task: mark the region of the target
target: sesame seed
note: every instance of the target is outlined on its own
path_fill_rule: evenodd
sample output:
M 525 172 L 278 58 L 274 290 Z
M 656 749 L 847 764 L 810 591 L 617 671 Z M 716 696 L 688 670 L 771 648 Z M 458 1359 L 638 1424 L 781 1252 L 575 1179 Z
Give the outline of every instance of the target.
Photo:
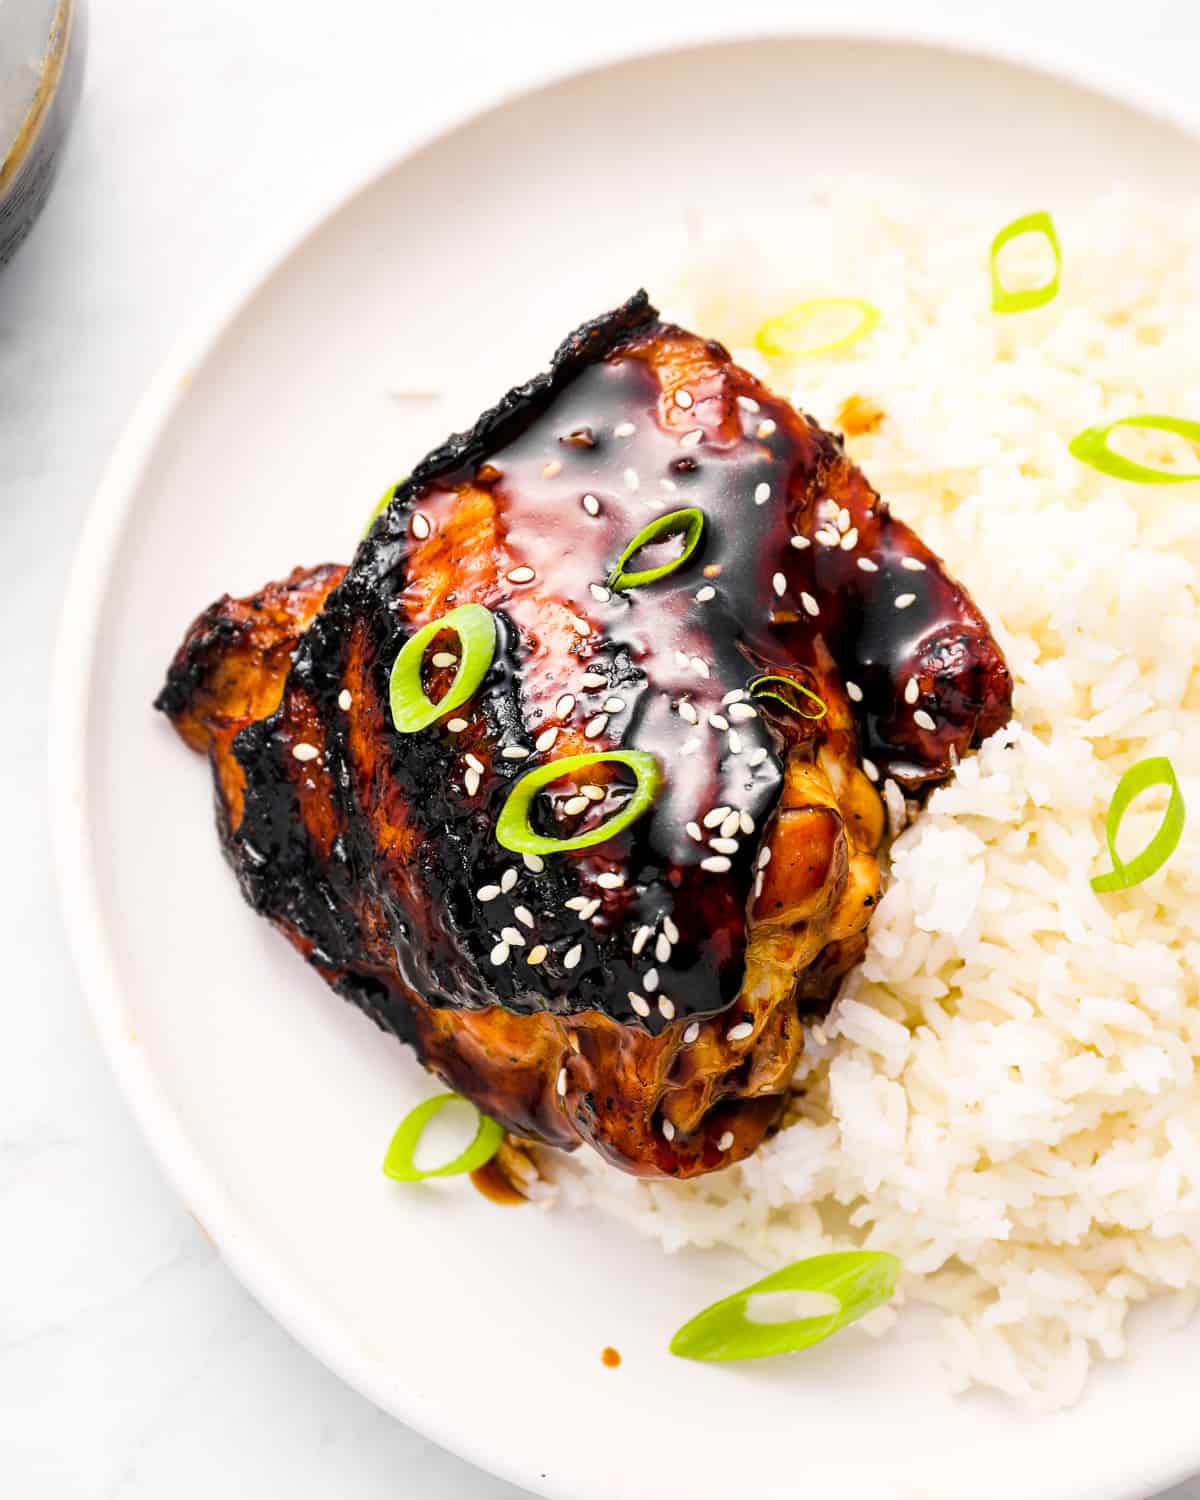
M 516 869 L 510 867 L 503 872 L 500 881 L 501 890 L 505 893 L 510 892 L 516 885 L 519 877 Z
M 715 589 L 706 585 L 696 592 L 695 598 L 697 602 L 706 602 L 715 597 Z
M 490 953 L 490 961 L 495 966 L 499 966 L 503 964 L 508 960 L 510 952 L 509 945 L 501 940 L 495 944 Z
M 717 1141 L 717 1149 L 723 1152 L 729 1150 L 734 1142 L 734 1132 L 726 1130 Z
M 452 653 L 448 652 L 437 652 L 431 659 L 431 664 L 436 668 L 447 668 L 455 666 L 458 661 L 458 657 Z
M 626 488 L 635 492 L 639 489 L 639 477 L 635 469 L 629 467 L 624 470 L 623 478 Z
M 453 733 L 459 733 L 468 728 L 468 721 L 460 717 L 456 717 L 448 720 L 445 726 L 448 732 Z
M 801 592 L 801 599 L 802 604 L 807 613 L 814 617 L 818 616 L 820 612 L 818 603 L 812 595 L 806 592 Z
M 535 748 L 540 752 L 544 752 L 552 748 L 559 734 L 559 729 L 555 726 L 551 726 L 540 735 L 535 742 Z
M 693 1021 L 688 1025 L 683 1034 L 682 1041 L 686 1044 L 690 1045 L 698 1039 L 700 1032 L 700 1026 L 699 1022 Z
M 687 410 L 693 406 L 693 398 L 689 392 L 681 389 L 676 391 L 674 395 L 675 404 L 682 409 Z
M 756 768 L 766 761 L 769 753 L 767 749 L 763 747 L 757 747 L 751 754 L 749 758 L 749 764 L 751 768 Z
M 694 705 L 689 700 L 685 699 L 679 702 L 678 707 L 678 713 L 685 721 L 694 724 L 699 724 L 699 715 Z
M 678 944 L 680 937 L 679 929 L 673 920 L 669 915 L 664 915 L 662 919 L 663 927 L 665 933 L 672 944 Z
M 601 907 L 601 898 L 592 898 L 586 902 L 584 906 L 580 909 L 579 918 L 582 921 L 587 921 L 591 919 Z
M 584 636 L 590 636 L 591 632 L 591 627 L 589 623 L 581 617 L 573 614 L 570 616 L 572 625 L 576 632 Z
M 677 649 L 674 654 L 674 658 L 677 665 L 685 669 L 690 666 L 690 657 L 685 653 Z
M 509 571 L 507 575 L 508 581 L 518 584 L 530 582 L 536 577 L 534 569 L 528 566 L 523 565 Z
M 851 519 L 849 511 L 845 507 L 841 507 L 838 511 L 836 519 L 836 525 L 839 532 L 846 533 L 851 529 Z
M 556 1081 L 556 1091 L 559 1096 L 565 1096 L 567 1090 L 568 1076 L 566 1066 L 559 1069 Z
M 588 799 L 581 795 L 569 798 L 563 805 L 563 812 L 569 816 L 575 816 L 585 811 L 589 805 Z
M 664 1137 L 668 1142 L 673 1141 L 675 1134 L 675 1128 L 670 1121 L 664 1119 L 662 1126 L 662 1132 Z
M 626 421 L 617 425 L 614 429 L 614 436 L 621 438 L 631 436 L 636 432 L 635 425 L 631 422 Z
M 576 697 L 572 694 L 568 693 L 560 696 L 557 700 L 555 706 L 555 712 L 560 718 L 564 718 L 570 715 L 576 704 Z
M 721 701 L 723 705 L 727 705 L 742 701 L 748 696 L 746 690 L 742 689 L 734 689 L 724 695 Z
M 773 419 L 767 418 L 758 424 L 757 431 L 757 436 L 761 439 L 767 439 L 775 433 L 777 425 Z
M 629 1001 L 636 1014 L 642 1017 L 648 1017 L 650 1013 L 650 1006 L 643 996 L 634 991 L 629 991 L 627 994 Z
M 584 785 L 580 790 L 582 795 L 590 801 L 594 801 L 598 802 L 604 800 L 606 793 L 603 787 L 592 784 Z
M 719 830 L 721 838 L 732 838 L 737 832 L 740 826 L 740 812 L 732 810 L 722 822 Z
M 674 1003 L 668 996 L 660 996 L 657 1003 L 660 1015 L 666 1020 L 671 1021 L 675 1016 L 675 1008 Z
M 588 514 L 594 517 L 599 515 L 601 507 L 599 501 L 595 495 L 589 493 L 582 496 L 582 503 L 583 507 Z
M 820 544 L 828 548 L 836 548 L 840 546 L 841 537 L 836 531 L 825 528 L 821 528 L 815 533 L 816 539 Z
M 710 669 L 706 660 L 699 656 L 693 656 L 690 663 L 691 667 L 697 674 L 703 678 L 708 679 L 710 675 Z
M 602 734 L 608 723 L 608 714 L 602 713 L 593 717 L 587 724 L 584 731 L 585 738 L 595 738 Z
M 469 768 L 464 776 L 464 788 L 468 796 L 472 797 L 476 795 L 479 789 L 481 780 L 480 773 L 472 768 Z
M 728 744 L 730 752 L 735 755 L 740 754 L 744 748 L 741 734 L 735 729 L 730 729 L 728 737 Z
M 810 548 L 810 542 L 808 538 L 801 535 L 793 535 L 790 539 L 790 545 L 797 550 L 804 550 Z
M 502 939 L 513 946 L 525 946 L 525 939 L 523 935 L 516 927 L 510 925 L 502 928 L 501 933 Z
M 476 894 L 478 900 L 485 903 L 489 902 L 497 897 L 501 894 L 499 884 L 486 884 L 478 889 Z
M 709 714 L 708 719 L 709 725 L 721 732 L 729 731 L 729 722 L 723 715 L 717 714 Z
M 744 395 L 738 395 L 737 400 L 738 404 L 745 410 L 752 413 L 757 413 L 760 409 L 759 403 L 754 399 Z
M 854 682 L 847 681 L 845 685 L 847 694 L 851 701 L 857 703 L 862 703 L 864 695 L 861 688 Z
M 510 760 L 521 760 L 528 757 L 530 753 L 526 747 L 518 746 L 505 746 L 501 752 L 502 758 Z
M 685 826 L 688 834 L 697 842 L 701 842 L 703 837 L 699 826 L 695 821 L 689 821 Z
M 764 877 L 761 872 L 756 875 L 753 891 L 753 896 L 756 901 L 762 892 L 764 881 Z
M 432 532 L 432 526 L 427 517 L 422 512 L 414 512 L 410 524 L 411 534 L 421 540 L 428 538 Z
M 672 949 L 671 941 L 664 934 L 659 934 L 655 943 L 655 957 L 661 963 L 665 963 L 670 960 Z
M 700 743 L 698 739 L 691 737 L 680 747 L 679 756 L 689 756 L 696 753 L 700 747 Z
M 757 712 L 750 704 L 738 701 L 731 704 L 729 708 L 729 718 L 735 721 L 744 722 L 758 717 Z
M 723 823 L 732 810 L 727 804 L 712 808 L 705 816 L 703 820 L 705 828 L 714 828 Z
M 926 570 L 926 565 L 920 560 L 914 557 L 905 557 L 901 559 L 901 565 L 904 569 L 915 572 L 922 572 Z
M 916 598 L 915 594 L 909 593 L 897 595 L 893 603 L 897 609 L 906 609 L 914 603 Z
M 919 685 L 916 677 L 910 677 L 907 682 L 904 689 L 904 698 L 907 703 L 911 705 L 916 703 L 919 697 Z
M 712 873 L 727 873 L 731 867 L 731 862 L 727 856 L 718 854 L 704 859 L 700 863 L 702 869 Z
M 643 978 L 643 986 L 648 993 L 652 993 L 657 990 L 659 982 L 659 975 L 656 968 L 652 968 L 647 970 Z
M 704 430 L 700 428 L 690 430 L 680 438 L 679 446 L 683 448 L 690 448 L 698 445 L 702 440 L 704 436 Z
M 879 772 L 877 767 L 874 762 L 867 758 L 864 758 L 862 764 L 865 773 L 872 782 L 878 782 L 879 778 Z
M 710 838 L 710 846 L 719 854 L 733 854 L 737 852 L 739 845 L 737 839 L 722 837 Z
M 593 598 L 597 602 L 602 603 L 606 602 L 612 597 L 608 588 L 592 582 L 589 586 L 589 590 Z
M 317 758 L 321 752 L 314 745 L 304 742 L 299 742 L 292 748 L 292 755 L 297 761 L 308 762 Z
M 640 955 L 652 934 L 652 930 L 649 926 L 641 925 L 635 934 L 631 944 L 631 949 L 634 955 Z
M 729 1028 L 726 1033 L 726 1040 L 731 1041 L 738 1041 L 743 1040 L 751 1036 L 753 1032 L 753 1026 L 751 1022 L 742 1021 Z
M 859 538 L 859 534 L 857 528 L 852 528 L 843 537 L 841 543 L 842 549 L 848 551 L 853 549 L 857 544 Z
M 675 482 L 666 478 L 659 478 L 659 484 L 662 489 L 672 492 L 677 491 L 677 486 Z
M 878 565 L 868 558 L 860 557 L 857 561 L 857 565 L 862 571 L 870 573 L 878 572 Z
M 562 471 L 562 463 L 557 460 L 552 460 L 543 467 L 542 474 L 545 479 L 554 479 Z
M 564 967 L 569 970 L 573 970 L 577 966 L 581 959 L 582 955 L 582 947 L 579 943 L 568 950 L 563 959 Z
M 607 686 L 607 679 L 604 675 L 593 672 L 583 673 L 581 680 L 581 685 L 587 689 L 593 689 Z M 574 703 L 574 699 L 572 697 L 572 707 Z
M 607 698 L 602 704 L 603 710 L 610 713 L 618 713 L 624 710 L 625 706 L 625 701 L 618 696 Z
M 353 699 L 350 690 L 343 688 L 340 693 L 337 700 L 339 708 L 343 711 L 348 711 L 352 705 Z
M 532 930 L 535 924 L 532 914 L 527 907 L 520 905 L 514 906 L 514 915 L 523 925 Z
M 755 819 L 747 812 L 743 810 L 738 813 L 739 821 L 739 826 L 743 834 L 748 836 L 754 832 L 755 828 Z
M 622 887 L 625 883 L 625 878 L 621 873 L 605 871 L 596 876 L 596 883 L 603 889 L 613 890 Z
M 920 727 L 928 731 L 932 731 L 936 729 L 936 722 L 928 712 L 923 709 L 919 709 L 914 712 L 913 717 L 915 723 Z
M 769 846 L 764 846 L 759 852 L 756 862 L 756 865 L 759 870 L 763 870 L 770 863 L 773 851 Z
M 785 575 L 781 572 L 776 572 L 773 576 L 772 583 L 776 595 L 782 597 L 786 591 L 787 585 L 787 581 Z
M 542 873 L 545 868 L 545 862 L 541 856 L 533 853 L 524 853 L 522 857 L 527 870 L 534 874 Z
M 485 770 L 483 762 L 476 756 L 473 753 L 469 752 L 464 755 L 464 761 L 469 768 L 481 773 Z
M 760 506 L 768 501 L 771 493 L 769 484 L 765 482 L 757 484 L 754 494 L 755 503 Z
M 568 910 L 581 911 L 588 903 L 588 898 L 581 896 L 575 896 L 565 900 L 564 905 Z
M 548 956 L 548 948 L 543 944 L 539 944 L 530 950 L 527 956 L 527 963 L 533 966 L 541 964 Z

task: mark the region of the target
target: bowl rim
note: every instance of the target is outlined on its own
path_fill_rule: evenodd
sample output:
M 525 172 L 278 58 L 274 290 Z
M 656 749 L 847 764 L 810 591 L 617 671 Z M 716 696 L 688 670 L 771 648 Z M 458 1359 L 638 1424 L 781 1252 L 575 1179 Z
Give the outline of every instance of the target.
M 92 1025 L 127 1105 L 161 1172 L 241 1283 L 309 1352 L 364 1398 L 480 1470 L 552 1500 L 611 1500 L 588 1487 L 548 1480 L 510 1455 L 484 1448 L 440 1404 L 411 1389 L 398 1393 L 387 1370 L 308 1304 L 300 1288 L 279 1277 L 272 1255 L 194 1146 L 130 1027 L 97 893 L 89 828 L 86 741 L 96 649 L 105 599 L 129 512 L 158 444 L 177 410 L 192 371 L 203 363 L 260 289 L 331 217 L 376 186 L 388 173 L 453 131 L 571 79 L 590 78 L 633 62 L 726 46 L 796 40 L 901 47 L 1021 68 L 1122 105 L 1200 142 L 1200 106 L 1108 63 L 1074 57 L 1058 45 L 1015 39 L 997 27 L 949 22 L 915 25 L 831 16 L 823 17 L 736 16 L 697 25 L 672 19 L 647 21 L 637 37 L 600 38 L 587 64 L 553 62 L 518 80 L 497 84 L 475 108 L 446 107 L 335 186 L 313 193 L 282 226 L 263 236 L 193 315 L 138 401 L 109 459 L 86 514 L 67 582 L 52 659 L 48 735 L 52 854 L 68 943 Z M 1084 1486 L 1070 1500 L 1146 1500 L 1200 1470 L 1199 1436 L 1158 1457 L 1158 1465 L 1118 1494 Z

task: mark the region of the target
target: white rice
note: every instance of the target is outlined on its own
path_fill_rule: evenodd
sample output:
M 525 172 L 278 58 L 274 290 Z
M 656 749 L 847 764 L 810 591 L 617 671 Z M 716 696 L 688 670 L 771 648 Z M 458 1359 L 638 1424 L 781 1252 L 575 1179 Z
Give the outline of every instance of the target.
M 764 226 L 752 243 L 696 234 L 671 315 L 729 343 L 738 358 L 830 428 L 848 396 L 870 396 L 887 414 L 878 431 L 847 444 L 874 484 L 968 585 L 993 624 L 1017 679 L 1015 722 L 960 767 L 892 846 L 892 871 L 862 969 L 849 978 L 831 1018 L 812 1029 L 791 1125 L 741 1165 L 688 1185 L 634 1181 L 585 1151 L 546 1164 L 564 1204 L 597 1206 L 675 1251 L 687 1246 L 734 1245 L 763 1268 L 821 1251 L 859 1245 L 894 1251 L 905 1265 L 900 1299 L 868 1320 L 882 1334 L 912 1300 L 943 1308 L 951 1381 L 991 1386 L 1046 1409 L 1077 1398 L 1092 1358 L 1121 1356 L 1130 1306 L 1169 1291 L 1186 1307 L 1200 1283 L 1200 629 L 1200 488 L 1139 486 L 1102 477 L 1067 454 L 1067 439 L 1087 425 L 1142 411 L 1200 418 L 1200 205 L 1156 205 L 1123 193 L 1055 215 L 1065 257 L 1061 295 L 1045 309 L 1005 318 L 989 312 L 988 245 L 1009 212 L 924 201 L 876 184 L 849 184 L 809 202 L 789 225 Z M 1145 755 L 1170 755 L 1192 814 L 1180 848 L 1164 870 L 1130 893 L 1097 897 L 1088 881 L 1109 867 L 1102 834 L 1108 802 L 1122 771 Z M 808 297 L 865 296 L 884 312 L 877 332 L 838 355 L 768 366 L 748 345 L 757 323 Z M 1166 798 L 1147 796 L 1127 819 L 1121 847 L 1131 855 L 1157 827 Z M 1148 437 L 1135 456 L 1197 467 L 1183 446 Z M 890 798 L 893 827 L 904 821 L 903 799 Z

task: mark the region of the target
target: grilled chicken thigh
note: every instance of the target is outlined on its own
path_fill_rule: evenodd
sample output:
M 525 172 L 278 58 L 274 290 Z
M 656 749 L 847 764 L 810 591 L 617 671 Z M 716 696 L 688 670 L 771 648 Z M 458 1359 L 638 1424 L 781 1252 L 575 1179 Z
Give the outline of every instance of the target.
M 213 767 L 223 845 L 252 907 L 271 919 L 332 987 L 415 1048 L 425 1064 L 515 1134 L 566 1148 L 588 1141 L 615 1165 L 639 1174 L 689 1177 L 747 1156 L 778 1119 L 802 1044 L 801 1014 L 824 1007 L 861 952 L 878 891 L 882 777 L 917 791 L 1009 717 L 1011 678 L 984 619 L 937 559 L 888 510 L 833 437 L 771 393 L 716 344 L 667 324 L 641 294 L 568 338 L 546 374 L 527 383 L 420 464 L 377 519 L 350 566 L 298 570 L 249 599 L 220 599 L 191 626 L 157 703 Z M 389 697 L 393 663 L 417 631 L 470 603 L 490 612 L 491 663 L 468 697 L 418 729 L 398 728 Z M 449 627 L 430 631 L 418 678 L 426 700 L 453 702 L 465 641 Z M 657 517 L 679 517 L 613 576 L 631 540 Z M 521 811 L 522 839 L 501 841 L 505 805 Z M 552 762 L 622 752 L 555 778 Z M 620 831 L 596 844 L 585 836 L 615 818 Z

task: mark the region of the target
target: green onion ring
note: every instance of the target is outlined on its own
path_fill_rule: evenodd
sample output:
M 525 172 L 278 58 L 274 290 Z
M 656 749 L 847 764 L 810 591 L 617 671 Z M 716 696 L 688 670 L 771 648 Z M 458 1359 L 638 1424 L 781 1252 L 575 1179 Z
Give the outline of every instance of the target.
M 820 1342 L 843 1327 L 887 1302 L 894 1292 L 901 1265 L 897 1258 L 884 1252 L 857 1251 L 821 1255 L 797 1261 L 709 1306 L 682 1326 L 671 1339 L 670 1352 L 684 1358 L 708 1361 L 729 1361 L 764 1357 L 799 1350 Z M 838 1311 L 826 1315 L 773 1323 L 752 1322 L 745 1314 L 751 1298 L 768 1292 L 823 1292 L 837 1299 Z
M 1119 427 L 1132 427 L 1172 433 L 1200 444 L 1200 422 L 1152 414 L 1141 414 L 1119 419 L 1105 426 L 1085 428 L 1069 443 L 1069 452 L 1077 459 L 1104 474 L 1137 483 L 1148 484 L 1173 484 L 1200 480 L 1200 471 L 1178 473 L 1142 465 L 1116 454 L 1108 445 L 1109 434 Z
M 638 532 L 622 553 L 608 580 L 610 589 L 628 589 L 652 583 L 678 570 L 689 560 L 699 544 L 704 529 L 705 519 L 703 512 L 695 508 L 684 508 L 658 516 Z M 678 557 L 660 566 L 640 571 L 626 572 L 625 565 L 644 547 L 658 539 L 684 533 L 685 539 L 683 551 Z
M 579 850 L 603 843 L 622 831 L 649 809 L 662 782 L 662 775 L 657 758 L 649 752 L 617 750 L 557 758 L 528 772 L 515 783 L 497 820 L 496 839 L 501 846 L 513 852 L 543 855 Z M 594 829 L 569 838 L 559 839 L 538 834 L 530 827 L 529 814 L 535 796 L 546 785 L 571 774 L 607 762 L 623 764 L 634 772 L 637 779 L 636 790 L 625 807 Z
M 765 356 L 797 358 L 820 355 L 844 348 L 869 334 L 879 323 L 881 315 L 879 308 L 867 300 L 845 297 L 828 297 L 801 302 L 782 314 L 763 323 L 755 334 L 755 345 Z M 805 345 L 796 341 L 805 326 L 824 311 L 832 308 L 853 309 L 858 315 L 858 321 L 847 334 L 827 342 Z
M 390 705 L 394 726 L 401 733 L 415 733 L 427 727 L 466 702 L 484 679 L 495 653 L 496 625 L 491 611 L 479 604 L 467 604 L 457 608 L 421 628 L 403 646 L 392 667 L 389 686 Z M 438 634 L 449 629 L 457 634 L 462 648 L 458 668 L 446 694 L 435 703 L 428 698 L 421 683 L 421 669 L 426 649 Z
M 1185 806 L 1172 763 L 1167 757 L 1149 757 L 1128 768 L 1119 781 L 1108 810 L 1105 833 L 1113 870 L 1091 880 L 1092 889 L 1102 893 L 1130 889 L 1145 881 L 1164 865 L 1178 846 L 1185 824 Z M 1116 845 L 1117 836 L 1124 816 L 1132 802 L 1144 791 L 1159 784 L 1171 788 L 1168 805 L 1159 828 L 1144 850 L 1127 863 L 1120 860 Z
M 414 1158 L 417 1146 L 430 1120 L 451 1102 L 470 1103 L 457 1093 L 447 1092 L 426 1100 L 407 1114 L 395 1132 L 384 1159 L 383 1170 L 388 1177 L 401 1182 L 416 1182 L 435 1177 L 447 1177 L 470 1172 L 486 1164 L 496 1153 L 503 1141 L 505 1132 L 502 1127 L 489 1117 L 477 1111 L 479 1123 L 472 1141 L 461 1154 L 442 1166 L 427 1170 L 417 1169 Z
M 1038 211 L 1015 219 L 998 232 L 992 242 L 990 260 L 993 312 L 1009 314 L 1033 309 L 1047 304 L 1055 298 L 1060 288 L 1062 261 L 1061 248 L 1051 216 L 1046 211 Z M 1040 287 L 1022 290 L 1008 290 L 1001 283 L 998 266 L 998 254 L 1008 242 L 1027 233 L 1041 233 L 1046 237 L 1054 256 L 1055 270 L 1051 280 Z
M 386 490 L 372 510 L 362 533 L 363 538 L 369 534 L 377 518 L 387 507 L 395 495 L 396 491 L 405 480 L 402 478 Z
M 775 699 L 802 718 L 815 722 L 825 717 L 828 712 L 827 704 L 801 683 L 789 676 L 777 673 L 767 673 L 756 678 L 750 683 L 748 691 L 752 697 Z M 809 699 L 819 707 L 819 713 L 808 713 L 798 704 L 790 700 L 781 693 L 763 685 L 772 683 L 783 684 Z

